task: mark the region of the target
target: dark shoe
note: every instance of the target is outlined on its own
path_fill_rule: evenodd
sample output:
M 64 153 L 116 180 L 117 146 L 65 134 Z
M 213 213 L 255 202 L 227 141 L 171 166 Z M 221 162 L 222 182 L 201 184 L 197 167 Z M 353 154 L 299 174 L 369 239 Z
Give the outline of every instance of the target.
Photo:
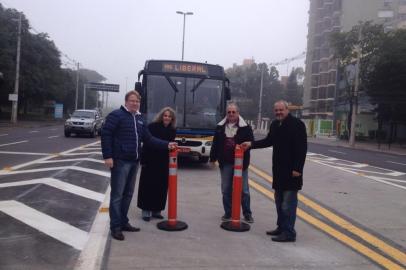
M 115 239 L 121 241 L 123 241 L 125 238 L 121 230 L 117 230 L 117 229 L 115 230 L 111 230 L 111 236 Z
M 266 231 L 266 233 L 267 235 L 276 236 L 281 234 L 283 232 L 278 228 L 274 230 Z
M 231 220 L 231 216 L 227 215 L 223 215 L 221 219 L 222 221 L 227 222 L 225 221 L 230 221 Z
M 273 240 L 271 241 L 278 242 L 295 242 L 296 240 L 296 238 L 294 237 L 290 237 L 283 233 L 279 234 L 278 236 L 270 238 Z
M 152 217 L 158 219 L 164 219 L 164 217 L 160 214 L 152 214 Z
M 135 232 L 141 231 L 140 230 L 140 228 L 136 227 L 133 226 L 128 223 L 122 227 L 122 231 Z
M 149 222 L 151 218 L 146 216 L 142 217 L 143 220 Z
M 254 223 L 254 220 L 251 214 L 248 214 L 244 216 L 244 220 L 249 223 Z

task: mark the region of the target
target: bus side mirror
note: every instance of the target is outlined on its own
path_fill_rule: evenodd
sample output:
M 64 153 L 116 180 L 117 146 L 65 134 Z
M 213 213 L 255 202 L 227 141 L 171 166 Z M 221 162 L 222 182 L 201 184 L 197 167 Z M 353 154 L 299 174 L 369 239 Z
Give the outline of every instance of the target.
M 142 88 L 142 86 L 141 82 L 136 82 L 135 84 L 135 88 L 134 89 L 141 94 Z
M 140 82 L 136 82 L 135 85 L 135 89 L 134 87 L 135 91 L 137 91 L 139 93 L 142 98 L 144 98 L 145 94 L 142 88 L 142 83 Z
M 226 100 L 230 100 L 231 98 L 231 91 L 229 87 L 225 87 L 225 98 Z

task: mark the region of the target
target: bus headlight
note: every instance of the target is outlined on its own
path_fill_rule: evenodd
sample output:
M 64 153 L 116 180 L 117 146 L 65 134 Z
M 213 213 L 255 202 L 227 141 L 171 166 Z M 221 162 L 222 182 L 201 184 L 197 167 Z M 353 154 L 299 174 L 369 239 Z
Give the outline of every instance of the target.
M 212 146 L 212 141 L 207 141 L 205 144 L 205 146 Z

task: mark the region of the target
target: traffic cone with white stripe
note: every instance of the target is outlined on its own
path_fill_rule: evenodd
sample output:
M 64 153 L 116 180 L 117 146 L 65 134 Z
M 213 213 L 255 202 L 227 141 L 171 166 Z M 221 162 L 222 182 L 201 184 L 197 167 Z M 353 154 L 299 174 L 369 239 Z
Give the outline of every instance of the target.
M 222 222 L 221 227 L 226 230 L 233 231 L 242 232 L 250 230 L 250 225 L 241 221 L 240 217 L 241 215 L 241 207 L 242 185 L 242 181 L 243 159 L 243 150 L 240 145 L 236 145 L 235 152 L 234 172 L 233 177 L 233 181 L 232 204 L 232 217 L 231 221 Z
M 169 165 L 168 188 L 168 219 L 158 223 L 157 225 L 158 229 L 169 231 L 179 231 L 184 230 L 189 226 L 185 222 L 177 220 L 177 158 L 178 148 L 169 151 Z

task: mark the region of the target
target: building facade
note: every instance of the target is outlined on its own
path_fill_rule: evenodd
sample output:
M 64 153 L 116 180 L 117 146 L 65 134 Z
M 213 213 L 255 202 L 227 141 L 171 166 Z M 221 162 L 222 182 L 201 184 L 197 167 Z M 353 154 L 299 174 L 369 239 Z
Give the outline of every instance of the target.
M 313 119 L 328 119 L 335 120 L 336 114 L 337 106 L 341 106 L 341 111 L 345 104 L 336 104 L 337 88 L 340 83 L 337 71 L 337 62 L 333 56 L 333 50 L 329 43 L 329 36 L 334 32 L 347 32 L 361 21 L 370 21 L 383 24 L 386 31 L 388 31 L 399 28 L 406 28 L 406 0 L 310 0 L 307 50 L 303 101 L 304 101 L 303 117 Z M 364 102 L 368 102 L 367 98 Z

